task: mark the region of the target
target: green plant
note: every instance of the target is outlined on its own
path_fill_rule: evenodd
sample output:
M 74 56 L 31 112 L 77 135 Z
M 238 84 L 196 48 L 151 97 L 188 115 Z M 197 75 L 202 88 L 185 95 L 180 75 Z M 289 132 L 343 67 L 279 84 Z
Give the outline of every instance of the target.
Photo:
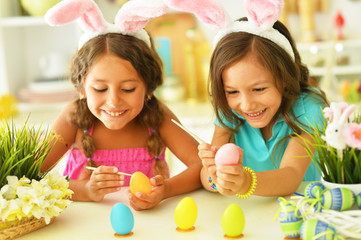
M 42 174 L 40 170 L 41 165 L 56 141 L 56 135 L 52 134 L 49 129 L 43 130 L 42 124 L 37 127 L 29 124 L 28 119 L 27 119 L 21 127 L 17 127 L 12 120 L 3 120 L 0 124 L 0 188 L 7 184 L 7 176 L 17 176 L 19 179 L 23 177 L 39 180 L 43 178 L 46 173 Z
M 345 103 L 331 103 L 331 107 L 325 108 L 324 113 L 323 123 L 321 126 L 313 125 L 310 130 L 303 130 L 311 137 L 312 141 L 302 138 L 304 146 L 309 156 L 313 158 L 313 162 L 319 169 L 324 180 L 329 182 L 343 184 L 354 184 L 361 183 L 361 113 L 353 114 L 351 118 L 348 116 L 343 118 L 346 121 L 337 123 L 337 126 L 331 125 L 334 122 L 339 120 L 347 107 L 353 110 L 352 106 L 349 106 Z M 314 154 L 313 149 L 317 152 Z

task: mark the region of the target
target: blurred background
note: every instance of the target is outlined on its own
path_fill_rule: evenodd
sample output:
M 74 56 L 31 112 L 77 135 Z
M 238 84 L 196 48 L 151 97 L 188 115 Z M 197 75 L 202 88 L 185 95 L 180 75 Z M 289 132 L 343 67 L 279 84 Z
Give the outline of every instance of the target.
M 30 114 L 30 121 L 39 124 L 44 121 L 50 126 L 66 103 L 78 97 L 68 79 L 68 67 L 70 59 L 76 50 L 81 31 L 75 22 L 59 27 L 49 27 L 43 20 L 44 13 L 60 0 L 0 0 L 0 120 L 14 116 L 15 121 L 21 122 Z M 311 74 L 311 83 L 322 88 L 327 94 L 330 100 L 338 101 L 342 100 L 352 103 L 360 103 L 361 95 L 361 15 L 361 1 L 355 0 L 285 0 L 285 7 L 280 20 L 288 27 L 295 39 L 303 61 L 309 67 Z M 171 11 L 165 15 L 149 22 L 146 28 L 154 38 L 157 51 L 163 60 L 165 72 L 163 85 L 155 94 L 165 101 L 180 119 L 183 124 L 206 141 L 210 143 L 213 131 L 213 111 L 208 98 L 207 89 L 208 70 L 213 38 L 217 30 L 205 25 L 191 14 Z M 119 8 L 128 0 L 96 0 L 106 19 L 111 23 Z M 243 0 L 222 0 L 221 3 L 234 20 L 244 16 Z

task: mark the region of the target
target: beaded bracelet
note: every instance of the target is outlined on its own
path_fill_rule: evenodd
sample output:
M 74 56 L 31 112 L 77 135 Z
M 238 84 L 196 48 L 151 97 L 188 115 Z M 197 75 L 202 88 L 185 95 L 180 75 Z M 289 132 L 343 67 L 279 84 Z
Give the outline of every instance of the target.
M 216 186 L 210 177 L 208 177 L 208 180 L 210 184 L 210 186 L 214 191 L 218 191 L 217 190 Z
M 239 193 L 235 195 L 239 198 L 244 199 L 245 199 L 249 198 L 254 192 L 256 188 L 257 184 L 257 178 L 256 174 L 251 168 L 247 167 L 243 167 L 243 168 L 246 172 L 250 173 L 252 179 L 251 180 L 251 185 L 247 192 L 242 194 Z

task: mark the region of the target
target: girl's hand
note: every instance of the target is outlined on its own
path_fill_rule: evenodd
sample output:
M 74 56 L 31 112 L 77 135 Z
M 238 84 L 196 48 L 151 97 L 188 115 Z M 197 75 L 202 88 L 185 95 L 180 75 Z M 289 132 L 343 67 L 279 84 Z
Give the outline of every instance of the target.
M 119 175 L 117 167 L 102 166 L 98 166 L 92 173 L 89 180 L 86 184 L 86 188 L 88 193 L 89 198 L 93 201 L 99 201 L 103 200 L 104 196 L 107 194 L 118 191 L 120 190 L 122 185 L 124 185 L 124 175 Z
M 216 170 L 215 159 L 215 155 L 217 151 L 217 149 L 216 147 L 206 143 L 200 143 L 198 147 L 198 155 L 202 161 L 203 166 L 206 170 L 208 174 L 209 178 L 210 176 L 212 180 L 216 185 L 217 179 Z
M 243 168 L 243 150 L 238 147 L 239 151 L 239 159 L 238 164 L 234 165 L 224 165 L 219 167 L 216 172 L 217 176 L 217 189 L 221 194 L 231 196 L 241 192 L 246 192 L 248 189 L 250 184 L 247 177 L 247 172 Z
M 160 201 L 163 200 L 165 192 L 165 188 L 164 179 L 161 175 L 158 175 L 154 177 L 150 179 L 150 180 L 152 184 L 152 192 L 149 194 L 144 193 L 140 192 L 136 193 L 135 197 L 128 189 L 128 194 L 129 202 L 132 208 L 137 211 L 148 209 L 152 208 L 159 204 Z

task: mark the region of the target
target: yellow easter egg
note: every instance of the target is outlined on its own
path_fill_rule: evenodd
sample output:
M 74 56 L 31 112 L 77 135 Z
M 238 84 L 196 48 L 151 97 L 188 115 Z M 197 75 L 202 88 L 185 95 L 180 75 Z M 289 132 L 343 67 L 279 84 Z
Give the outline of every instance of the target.
M 232 202 L 225 210 L 222 216 L 221 225 L 224 232 L 227 237 L 237 237 L 241 235 L 242 235 L 244 229 L 245 223 L 245 219 L 244 214 L 242 210 L 237 204 L 233 203 Z
M 141 172 L 138 171 L 133 173 L 131 179 L 130 178 L 130 183 L 129 185 L 131 193 L 135 195 L 137 192 L 150 193 L 151 193 L 152 186 L 150 181 L 148 177 L 144 174 Z
M 192 230 L 196 221 L 197 217 L 197 207 L 195 201 L 190 197 L 185 197 L 178 203 L 175 209 L 174 215 L 174 219 L 177 226 L 180 230 Z

